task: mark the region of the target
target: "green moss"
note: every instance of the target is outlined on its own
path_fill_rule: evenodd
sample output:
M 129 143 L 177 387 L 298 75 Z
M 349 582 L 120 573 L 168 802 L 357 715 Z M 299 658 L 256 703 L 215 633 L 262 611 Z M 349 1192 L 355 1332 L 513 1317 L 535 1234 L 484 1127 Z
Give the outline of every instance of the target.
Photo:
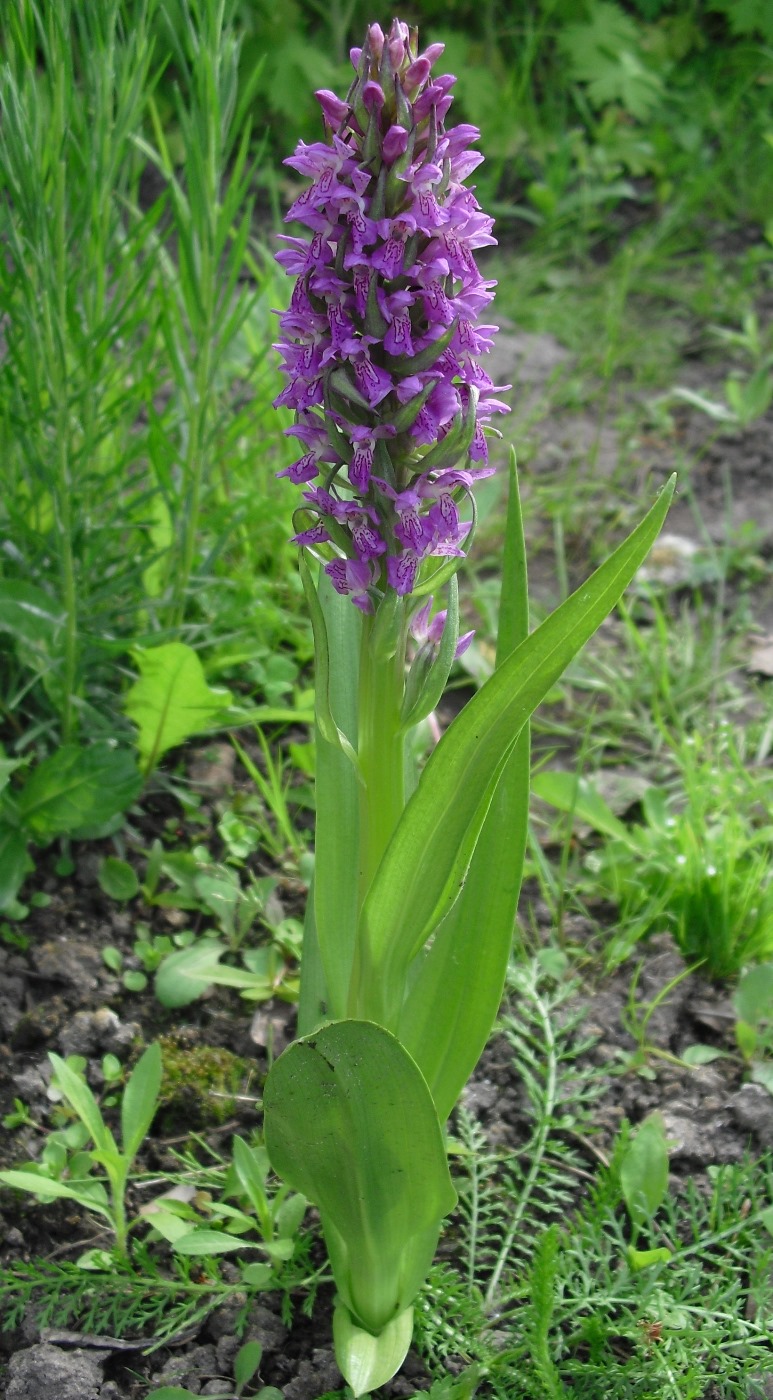
M 186 1129 L 197 1130 L 220 1124 L 233 1114 L 236 1104 L 234 1096 L 245 1082 L 248 1070 L 247 1062 L 223 1048 L 193 1042 L 190 1032 L 181 1031 L 160 1037 L 163 1065 L 159 1122 L 164 1132 L 174 1132 Z

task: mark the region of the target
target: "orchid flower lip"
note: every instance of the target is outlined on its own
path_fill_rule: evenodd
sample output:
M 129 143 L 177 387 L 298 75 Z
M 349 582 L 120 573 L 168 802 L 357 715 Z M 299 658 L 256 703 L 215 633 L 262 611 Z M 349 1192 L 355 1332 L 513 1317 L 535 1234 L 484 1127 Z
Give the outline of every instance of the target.
M 416 30 L 395 19 L 386 34 L 377 23 L 369 26 L 363 45 L 350 51 L 356 75 L 345 98 L 327 89 L 317 90 L 326 140 L 300 144 L 284 163 L 310 181 L 293 202 L 286 217 L 305 228 L 305 235 L 283 234 L 277 259 L 295 281 L 291 305 L 280 317 L 279 353 L 287 383 L 275 402 L 294 411 L 296 423 L 285 432 L 301 441 L 301 456 L 279 473 L 304 489 L 311 523 L 292 538 L 302 547 L 328 544 L 332 530 L 343 556 L 324 565 L 335 587 L 366 611 L 387 589 L 409 597 L 434 560 L 463 557 L 472 524 L 459 513 L 478 479 L 490 474 L 487 439 L 492 415 L 510 410 L 481 363 L 492 346 L 497 328 L 483 321 L 496 285 L 477 268 L 476 251 L 494 244 L 491 222 L 464 181 L 483 158 L 471 148 L 480 133 L 469 122 L 445 128 L 455 78 L 431 73 L 444 48 L 436 42 L 419 52 Z

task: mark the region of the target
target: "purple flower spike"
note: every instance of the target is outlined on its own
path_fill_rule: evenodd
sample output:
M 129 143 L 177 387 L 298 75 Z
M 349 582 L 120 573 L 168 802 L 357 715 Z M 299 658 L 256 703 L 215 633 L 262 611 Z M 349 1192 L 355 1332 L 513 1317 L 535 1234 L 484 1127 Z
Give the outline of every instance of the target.
M 496 284 L 478 271 L 475 250 L 494 244 L 491 223 L 464 182 L 483 157 L 470 148 L 480 132 L 468 123 L 445 129 L 454 77 L 430 72 L 444 47 L 434 43 L 420 54 L 416 30 L 395 19 L 386 35 L 377 23 L 368 28 L 363 47 L 350 51 L 356 75 L 345 100 L 325 89 L 317 92 L 326 140 L 300 144 L 286 163 L 311 182 L 292 203 L 286 219 L 305 226 L 305 237 L 285 237 L 277 259 L 296 281 L 289 309 L 281 315 L 279 349 L 287 384 L 275 403 L 293 408 L 302 455 L 280 473 L 301 487 L 318 514 L 318 524 L 293 536 L 298 545 L 331 545 L 327 522 L 345 556 L 324 565 L 334 587 L 368 613 L 386 590 L 411 595 L 426 560 L 423 577 L 444 558 L 463 558 L 470 526 L 471 492 L 477 479 L 489 474 L 486 432 L 493 414 L 510 411 L 480 362 L 491 348 L 496 327 L 482 323 Z M 428 622 L 427 643 L 435 643 L 442 613 Z

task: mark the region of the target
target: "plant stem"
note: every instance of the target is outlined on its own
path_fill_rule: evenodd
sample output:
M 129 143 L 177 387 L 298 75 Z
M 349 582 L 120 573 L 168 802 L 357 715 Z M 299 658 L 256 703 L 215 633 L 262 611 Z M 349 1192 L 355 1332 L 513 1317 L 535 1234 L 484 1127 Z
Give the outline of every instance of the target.
M 400 717 L 405 681 L 405 624 L 400 618 L 394 654 L 386 658 L 374 655 L 372 643 L 374 619 L 367 619 L 363 630 L 359 685 L 359 756 L 363 781 L 360 800 L 360 908 L 364 901 L 378 867 L 405 805 L 404 763 L 404 736 L 401 732 Z

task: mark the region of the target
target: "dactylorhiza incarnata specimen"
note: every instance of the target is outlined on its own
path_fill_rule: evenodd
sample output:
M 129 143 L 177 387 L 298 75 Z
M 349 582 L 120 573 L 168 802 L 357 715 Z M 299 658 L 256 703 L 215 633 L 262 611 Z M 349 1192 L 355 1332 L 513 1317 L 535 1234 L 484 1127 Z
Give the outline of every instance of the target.
M 419 777 L 412 735 L 438 704 L 455 658 L 471 640 L 459 634 L 458 569 L 471 540 L 475 481 L 491 473 L 486 449 L 493 415 L 507 410 L 481 363 L 496 328 L 480 323 L 494 288 L 477 267 L 475 251 L 493 243 L 490 221 L 463 182 L 482 158 L 469 148 L 479 133 L 467 124 L 445 129 L 453 77 L 431 77 L 441 44 L 418 53 L 416 32 L 395 19 L 387 36 L 374 24 L 352 57 L 356 73 L 347 100 L 319 92 L 327 140 L 299 147 L 288 163 L 311 180 L 287 216 L 307 226 L 307 237 L 287 237 L 279 259 L 296 281 L 279 343 L 288 383 L 276 403 L 294 408 L 300 455 L 283 473 L 302 490 L 294 527 L 315 641 L 316 789 L 315 865 L 304 930 L 298 1038 L 273 1065 L 264 1087 L 265 1139 L 272 1165 L 290 1186 L 318 1206 L 337 1291 L 333 1333 L 338 1364 L 357 1397 L 385 1383 L 399 1368 L 411 1342 L 414 1301 L 433 1259 L 442 1222 L 456 1201 L 446 1156 L 444 1125 L 484 1046 L 499 1008 L 512 942 L 528 819 L 529 717 L 619 598 L 661 527 L 670 494 L 666 489 L 644 520 L 587 583 L 529 635 L 524 548 L 514 460 L 506 519 L 496 670 L 439 739 Z
M 357 74 L 345 102 L 327 90 L 316 93 L 330 139 L 309 145 L 302 142 L 286 163 L 312 180 L 286 215 L 311 230 L 307 238 L 286 237 L 278 260 L 296 280 L 289 310 L 282 316 L 280 349 L 288 384 L 275 403 L 295 409 L 296 425 L 287 431 L 299 440 L 302 455 L 282 473 L 303 489 L 310 523 L 294 537 L 298 544 L 327 551 L 324 568 L 334 587 L 370 614 L 387 588 L 404 597 L 444 559 L 462 557 L 470 528 L 474 480 L 490 474 L 485 428 L 493 414 L 508 411 L 478 358 L 490 349 L 496 326 L 479 324 L 496 284 L 481 275 L 475 250 L 493 244 L 492 223 L 463 182 L 484 158 L 470 148 L 480 132 L 466 123 L 445 130 L 453 76 L 432 77 L 431 68 L 445 46 L 435 43 L 419 56 L 416 32 L 395 19 L 386 39 L 379 25 L 370 26 L 363 48 L 351 50 Z

